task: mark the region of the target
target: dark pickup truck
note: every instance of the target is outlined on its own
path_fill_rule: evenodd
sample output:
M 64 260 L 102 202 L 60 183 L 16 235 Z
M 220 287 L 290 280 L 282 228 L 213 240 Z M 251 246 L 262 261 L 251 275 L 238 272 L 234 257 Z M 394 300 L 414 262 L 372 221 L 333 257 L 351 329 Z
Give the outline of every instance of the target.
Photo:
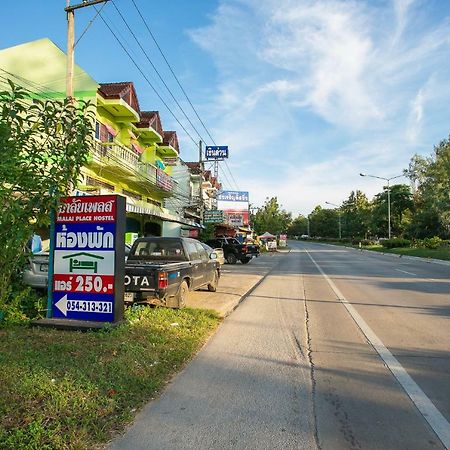
M 245 244 L 241 244 L 237 239 L 228 237 L 222 237 L 206 241 L 206 244 L 214 248 L 222 248 L 224 252 L 224 256 L 226 261 L 230 264 L 235 264 L 239 260 L 244 264 L 248 263 L 254 257 L 258 257 L 260 253 L 259 246 L 255 245 Z
M 215 292 L 220 278 L 220 264 L 216 261 L 217 256 L 214 252 L 208 253 L 200 243 L 194 239 L 182 238 L 149 237 L 136 239 L 132 247 L 125 266 L 125 302 L 153 304 L 175 308 L 184 308 L 189 291 L 207 287 L 209 291 Z

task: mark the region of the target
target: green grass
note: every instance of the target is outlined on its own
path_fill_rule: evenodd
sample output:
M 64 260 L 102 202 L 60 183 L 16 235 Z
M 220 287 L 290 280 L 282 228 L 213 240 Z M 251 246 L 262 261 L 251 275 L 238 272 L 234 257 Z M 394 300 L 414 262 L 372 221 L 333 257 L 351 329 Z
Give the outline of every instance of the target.
M 425 258 L 430 258 L 444 260 L 450 260 L 450 248 L 429 249 L 425 248 L 397 248 L 389 249 L 385 248 L 380 245 L 374 246 L 365 246 L 362 248 L 369 250 L 381 252 L 386 253 L 392 253 L 402 255 L 413 256 Z
M 140 307 L 127 311 L 127 323 L 116 328 L 103 331 L 80 332 L 17 326 L 0 328 L 0 449 L 89 449 L 110 439 L 114 432 L 122 429 L 132 418 L 136 410 L 156 395 L 161 388 L 195 353 L 217 327 L 220 320 L 214 312 L 189 309 L 179 310 Z

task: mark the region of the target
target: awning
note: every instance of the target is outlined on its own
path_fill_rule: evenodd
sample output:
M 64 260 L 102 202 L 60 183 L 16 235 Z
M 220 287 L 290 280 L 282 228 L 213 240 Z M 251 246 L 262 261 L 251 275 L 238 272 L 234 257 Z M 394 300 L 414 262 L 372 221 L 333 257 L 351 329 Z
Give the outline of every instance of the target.
M 104 124 L 105 128 L 107 129 L 109 133 L 115 137 L 118 133 L 113 127 L 107 124 Z
M 144 148 L 143 150 L 141 146 L 140 148 L 140 145 L 136 143 L 132 143 L 132 147 L 133 147 L 135 151 L 141 154 L 144 152 Z
M 163 162 L 159 160 L 156 160 L 156 166 L 162 170 L 166 170 L 164 169 L 166 168 Z

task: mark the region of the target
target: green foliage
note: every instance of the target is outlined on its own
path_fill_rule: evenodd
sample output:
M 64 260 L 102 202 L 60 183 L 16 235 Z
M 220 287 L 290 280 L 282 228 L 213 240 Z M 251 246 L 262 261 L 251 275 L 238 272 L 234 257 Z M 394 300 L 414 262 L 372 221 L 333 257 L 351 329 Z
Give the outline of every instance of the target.
M 267 198 L 265 204 L 261 207 L 257 209 L 256 213 L 252 215 L 252 219 L 253 227 L 257 234 L 261 234 L 267 231 L 275 235 L 286 232 L 292 221 L 291 214 L 281 208 L 276 197 L 271 198 Z
M 445 242 L 444 240 L 437 236 L 433 236 L 435 237 L 426 238 L 419 242 L 422 245 L 417 245 L 418 247 L 422 247 L 430 249 L 437 249 L 443 246 Z
M 450 238 L 450 139 L 448 138 L 440 142 L 434 149 L 433 154 L 429 157 L 424 157 L 417 155 L 413 157 L 406 173 L 416 186 L 416 191 L 414 197 L 416 208 L 409 231 L 411 235 L 417 238 L 424 238 L 434 236 L 438 236 L 442 238 Z
M 31 99 L 26 91 L 10 82 L 10 90 L 0 92 L 0 203 L 0 240 L 2 247 L 0 254 L 0 310 L 5 310 L 13 300 L 11 285 L 12 280 L 19 275 L 22 266 L 26 259 L 26 245 L 36 228 L 48 225 L 50 221 L 50 212 L 56 208 L 60 197 L 67 194 L 76 184 L 80 169 L 86 160 L 93 136 L 93 115 L 88 104 L 81 102 L 75 105 L 68 100 L 60 101 Z
M 302 215 L 300 215 L 296 218 L 295 218 L 289 226 L 287 230 L 288 235 L 292 237 L 293 236 L 299 236 L 308 234 L 308 219 Z
M 381 245 L 385 248 L 391 249 L 392 248 L 399 248 L 410 247 L 412 242 L 408 239 L 400 238 L 391 238 L 393 239 L 388 239 L 380 241 Z
M 339 211 L 336 209 L 325 209 L 320 206 L 316 206 L 315 208 L 309 216 L 310 224 L 310 232 L 311 236 L 315 237 L 328 238 L 332 238 L 337 239 L 339 235 Z

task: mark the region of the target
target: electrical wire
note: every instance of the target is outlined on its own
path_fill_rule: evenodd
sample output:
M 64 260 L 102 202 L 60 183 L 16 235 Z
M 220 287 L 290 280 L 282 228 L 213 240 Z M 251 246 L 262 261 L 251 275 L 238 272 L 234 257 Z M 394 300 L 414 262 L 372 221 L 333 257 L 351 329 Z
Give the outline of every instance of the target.
M 131 0 L 137 12 L 144 24 L 152 39 L 155 44 L 173 76 L 184 95 L 201 124 L 214 145 L 217 145 L 214 139 L 204 123 L 200 117 L 197 111 L 185 90 L 181 84 L 179 80 L 169 62 L 150 28 L 150 27 L 136 3 L 135 0 Z M 227 168 L 233 180 L 235 186 L 238 191 L 240 190 L 238 185 L 235 180 L 233 175 L 227 164 L 226 160 L 224 160 Z M 231 184 L 228 179 L 228 183 Z
M 79 42 L 89 29 L 92 25 L 98 16 L 105 6 L 106 6 L 107 2 L 103 3 L 99 11 L 96 12 L 95 16 L 91 20 L 83 31 L 80 36 L 74 44 L 74 48 L 76 47 Z
M 123 50 L 127 55 L 149 85 L 152 89 L 159 99 L 164 105 L 173 117 L 193 143 L 197 146 L 197 142 L 186 129 L 177 117 L 169 106 L 161 96 L 157 90 L 137 63 L 130 53 L 125 47 L 121 41 L 114 32 L 111 27 L 100 12 L 99 15 L 105 25 L 114 37 Z
M 181 105 L 175 97 L 171 90 L 163 78 L 153 62 L 139 40 L 136 35 L 119 9 L 116 4 L 114 0 L 111 1 L 117 12 L 136 42 L 150 64 L 158 76 L 158 77 L 178 107 L 197 135 L 204 143 L 206 141 L 201 135 L 186 113 Z

